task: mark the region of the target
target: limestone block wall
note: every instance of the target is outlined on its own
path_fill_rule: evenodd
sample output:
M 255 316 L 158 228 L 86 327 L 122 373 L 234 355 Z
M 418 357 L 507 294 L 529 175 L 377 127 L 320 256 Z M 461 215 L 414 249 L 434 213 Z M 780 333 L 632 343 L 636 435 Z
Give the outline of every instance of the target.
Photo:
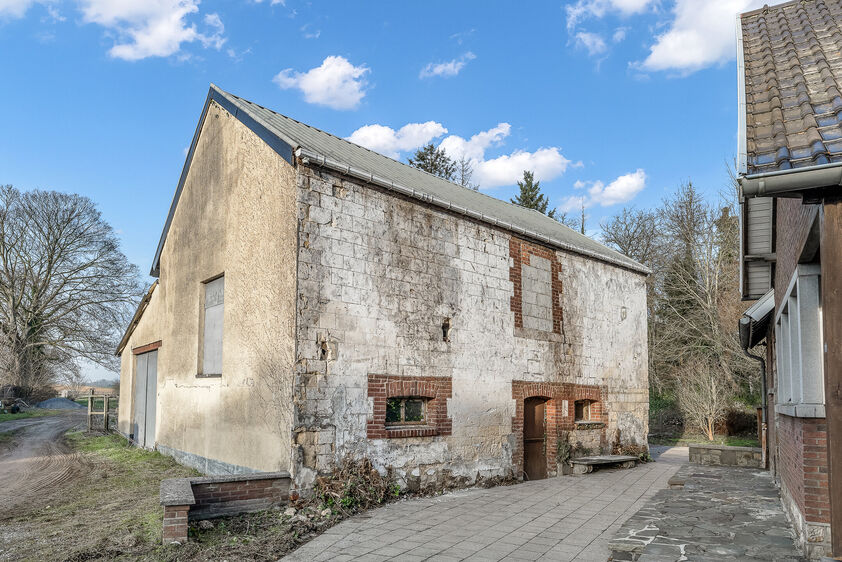
M 318 472 L 328 470 L 346 454 L 370 457 L 381 470 L 392 466 L 401 480 L 410 485 L 442 485 L 517 476 L 517 435 L 512 422 L 517 410 L 512 381 L 568 383 L 600 387 L 607 398 L 601 412 L 609 439 L 646 444 L 648 403 L 645 276 L 599 261 L 513 239 L 509 232 L 439 210 L 319 168 L 299 165 L 297 342 L 295 367 L 292 469 L 297 488 L 307 488 Z M 368 392 L 371 375 L 386 377 L 449 377 L 446 411 L 450 431 L 409 437 L 368 438 L 367 429 L 375 419 L 375 399 Z M 521 249 L 528 258 L 512 256 Z

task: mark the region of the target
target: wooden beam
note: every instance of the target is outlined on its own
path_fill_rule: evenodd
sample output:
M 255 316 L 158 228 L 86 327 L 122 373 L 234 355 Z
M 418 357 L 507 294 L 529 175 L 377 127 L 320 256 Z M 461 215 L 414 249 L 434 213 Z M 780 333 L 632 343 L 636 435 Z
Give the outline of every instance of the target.
M 163 341 L 159 340 L 158 341 L 138 347 L 132 349 L 132 354 L 136 355 L 152 351 L 157 349 L 161 347 Z
M 832 200 L 826 199 L 823 203 L 823 218 L 821 228 L 821 243 L 820 247 L 822 274 L 821 280 L 823 331 L 826 425 L 827 425 L 828 491 L 830 500 L 832 552 L 834 556 L 842 556 L 842 199 Z

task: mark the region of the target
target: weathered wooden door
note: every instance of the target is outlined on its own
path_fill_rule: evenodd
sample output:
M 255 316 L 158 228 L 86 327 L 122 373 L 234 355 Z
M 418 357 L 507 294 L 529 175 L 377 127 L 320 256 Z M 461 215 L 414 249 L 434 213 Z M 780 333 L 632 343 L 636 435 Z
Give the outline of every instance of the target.
M 545 398 L 527 398 L 524 404 L 524 470 L 526 479 L 531 480 L 543 479 L 547 477 L 547 470 L 545 438 Z
M 134 417 L 133 430 L 135 443 L 139 446 L 147 448 L 153 448 L 155 439 L 157 384 L 157 350 L 137 355 L 136 360 L 136 366 L 134 392 Z

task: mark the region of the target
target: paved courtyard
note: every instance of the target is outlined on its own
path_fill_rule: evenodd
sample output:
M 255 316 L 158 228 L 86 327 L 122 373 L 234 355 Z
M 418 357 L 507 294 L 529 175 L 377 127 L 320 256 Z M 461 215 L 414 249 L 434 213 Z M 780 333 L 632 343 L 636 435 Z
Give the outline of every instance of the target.
M 602 470 L 583 476 L 566 476 L 502 487 L 466 490 L 432 498 L 413 499 L 393 504 L 346 520 L 284 558 L 289 561 L 401 560 L 408 562 L 416 560 L 501 560 L 606 561 L 610 555 L 608 544 L 625 521 L 643 507 L 648 499 L 667 486 L 667 482 L 687 459 L 687 448 L 672 448 L 662 452 L 656 462 L 641 465 L 631 470 Z
M 792 527 L 783 512 L 778 492 L 769 473 L 765 471 L 745 468 L 684 465 L 670 482 L 675 486 L 656 493 L 642 510 L 627 520 L 611 543 L 615 560 L 636 560 L 640 562 L 668 562 L 706 560 L 726 560 L 792 562 L 804 560 L 794 546 Z

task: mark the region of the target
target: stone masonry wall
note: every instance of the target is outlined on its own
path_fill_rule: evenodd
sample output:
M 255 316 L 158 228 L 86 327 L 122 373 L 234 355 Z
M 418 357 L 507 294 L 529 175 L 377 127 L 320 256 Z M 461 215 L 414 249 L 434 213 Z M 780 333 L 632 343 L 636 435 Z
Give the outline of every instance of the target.
M 308 489 L 318 472 L 330 470 L 344 455 L 368 456 L 381 471 L 391 466 L 401 483 L 412 486 L 465 485 L 479 480 L 518 477 L 518 436 L 512 422 L 517 410 L 512 381 L 566 383 L 600 388 L 604 396 L 605 430 L 610 441 L 618 435 L 623 442 L 646 443 L 648 403 L 645 276 L 598 261 L 517 240 L 506 232 L 317 168 L 299 165 L 299 240 L 296 377 L 294 386 L 293 475 L 296 489 Z M 368 430 L 380 415 L 378 396 L 369 394 L 371 376 L 448 381 L 443 402 L 449 431 L 410 437 L 369 438 Z M 520 326 L 514 311 L 518 272 L 521 276 L 522 312 L 528 311 Z M 517 272 L 511 249 L 523 242 L 528 262 Z

